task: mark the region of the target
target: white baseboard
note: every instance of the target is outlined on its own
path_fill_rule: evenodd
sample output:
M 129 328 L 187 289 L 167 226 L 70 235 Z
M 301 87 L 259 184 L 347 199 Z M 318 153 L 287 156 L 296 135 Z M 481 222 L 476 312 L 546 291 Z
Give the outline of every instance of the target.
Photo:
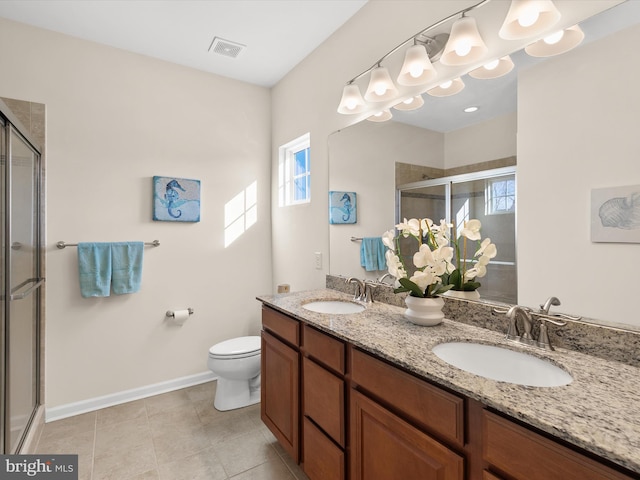
M 140 399 L 212 381 L 218 378 L 210 371 L 137 388 L 103 396 L 72 403 L 49 408 L 45 408 L 45 422 L 49 422 L 65 418 Z

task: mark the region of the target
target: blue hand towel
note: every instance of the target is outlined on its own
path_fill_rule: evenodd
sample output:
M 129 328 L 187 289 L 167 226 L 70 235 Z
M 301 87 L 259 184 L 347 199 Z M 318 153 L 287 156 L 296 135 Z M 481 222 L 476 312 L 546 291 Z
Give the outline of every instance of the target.
M 111 244 L 112 268 L 112 288 L 114 294 L 121 294 L 134 293 L 139 291 L 141 285 L 142 273 L 143 254 L 144 246 L 143 242 L 115 242 Z
M 386 249 L 382 241 L 382 237 L 367 237 L 362 239 L 360 254 L 361 266 L 363 266 L 366 271 L 382 271 L 387 269 L 385 254 Z
M 105 297 L 110 295 L 111 271 L 112 273 L 111 258 L 111 243 L 78 243 L 77 251 L 78 253 L 79 277 L 80 287 L 82 296 L 86 298 L 93 297 Z

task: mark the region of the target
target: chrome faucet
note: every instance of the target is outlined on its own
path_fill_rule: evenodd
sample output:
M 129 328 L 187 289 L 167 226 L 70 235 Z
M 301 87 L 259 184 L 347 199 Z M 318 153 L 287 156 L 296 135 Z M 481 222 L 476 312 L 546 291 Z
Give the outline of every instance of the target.
M 532 330 L 533 320 L 529 309 L 516 305 L 508 310 L 506 314 L 510 321 L 509 330 L 507 333 L 507 338 L 513 340 L 528 344 L 530 345 L 534 343 L 534 340 L 531 333 Z M 523 333 L 519 336 L 516 321 L 519 315 L 521 317 L 523 324 Z
M 354 277 L 350 277 L 345 280 L 345 283 L 350 284 L 355 284 L 354 291 L 354 298 L 353 296 L 354 301 L 362 301 L 366 293 L 365 285 L 363 281 Z
M 540 305 L 540 313 L 545 314 L 543 315 L 548 315 L 550 310 L 551 306 L 560 306 L 561 304 L 560 300 L 556 297 L 554 296 L 550 296 L 543 305 Z
M 361 298 L 361 301 L 365 303 L 373 303 L 373 290 L 377 288 L 377 282 L 369 280 L 366 280 L 362 283 L 364 283 L 364 293 Z
M 493 313 L 505 313 L 509 321 L 505 338 L 512 341 L 550 350 L 554 350 L 549 338 L 547 322 L 559 326 L 566 326 L 565 322 L 559 321 L 549 317 L 549 310 L 551 305 L 559 305 L 560 303 L 556 297 L 550 297 L 540 308 L 540 312 L 533 312 L 528 308 L 516 305 L 507 309 L 493 308 Z M 538 339 L 537 340 L 532 336 L 533 316 L 539 317 L 540 323 Z M 522 321 L 522 326 L 523 332 L 520 334 L 517 321 L 519 316 Z M 559 314 L 557 315 L 577 321 L 580 317 L 571 317 L 567 315 Z

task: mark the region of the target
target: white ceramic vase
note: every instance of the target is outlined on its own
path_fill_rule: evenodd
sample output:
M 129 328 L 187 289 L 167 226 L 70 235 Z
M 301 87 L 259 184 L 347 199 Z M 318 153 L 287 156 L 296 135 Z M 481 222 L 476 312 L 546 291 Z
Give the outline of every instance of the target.
M 449 290 L 442 295 L 446 297 L 462 299 L 471 300 L 480 300 L 480 295 L 478 290 L 468 291 L 463 291 Z
M 441 297 L 429 298 L 424 298 L 407 296 L 405 300 L 407 308 L 403 316 L 416 325 L 427 326 L 433 326 L 442 323 L 444 316 L 442 309 L 444 305 L 444 301 Z

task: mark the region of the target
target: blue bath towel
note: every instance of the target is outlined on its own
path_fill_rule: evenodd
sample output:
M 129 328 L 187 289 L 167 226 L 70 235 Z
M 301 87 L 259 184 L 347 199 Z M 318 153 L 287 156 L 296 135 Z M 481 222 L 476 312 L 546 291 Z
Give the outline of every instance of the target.
M 143 242 L 115 242 L 111 244 L 112 270 L 112 289 L 114 294 L 123 294 L 134 293 L 139 291 L 141 285 L 142 273 L 143 254 L 144 246 Z
M 86 298 L 93 297 L 102 297 L 109 296 L 112 270 L 111 259 L 111 243 L 78 243 L 77 251 L 78 253 L 79 277 L 80 287 L 82 296 Z
M 366 271 L 382 271 L 387 269 L 385 254 L 386 250 L 381 237 L 366 237 L 362 239 L 360 254 L 361 265 L 365 268 Z

